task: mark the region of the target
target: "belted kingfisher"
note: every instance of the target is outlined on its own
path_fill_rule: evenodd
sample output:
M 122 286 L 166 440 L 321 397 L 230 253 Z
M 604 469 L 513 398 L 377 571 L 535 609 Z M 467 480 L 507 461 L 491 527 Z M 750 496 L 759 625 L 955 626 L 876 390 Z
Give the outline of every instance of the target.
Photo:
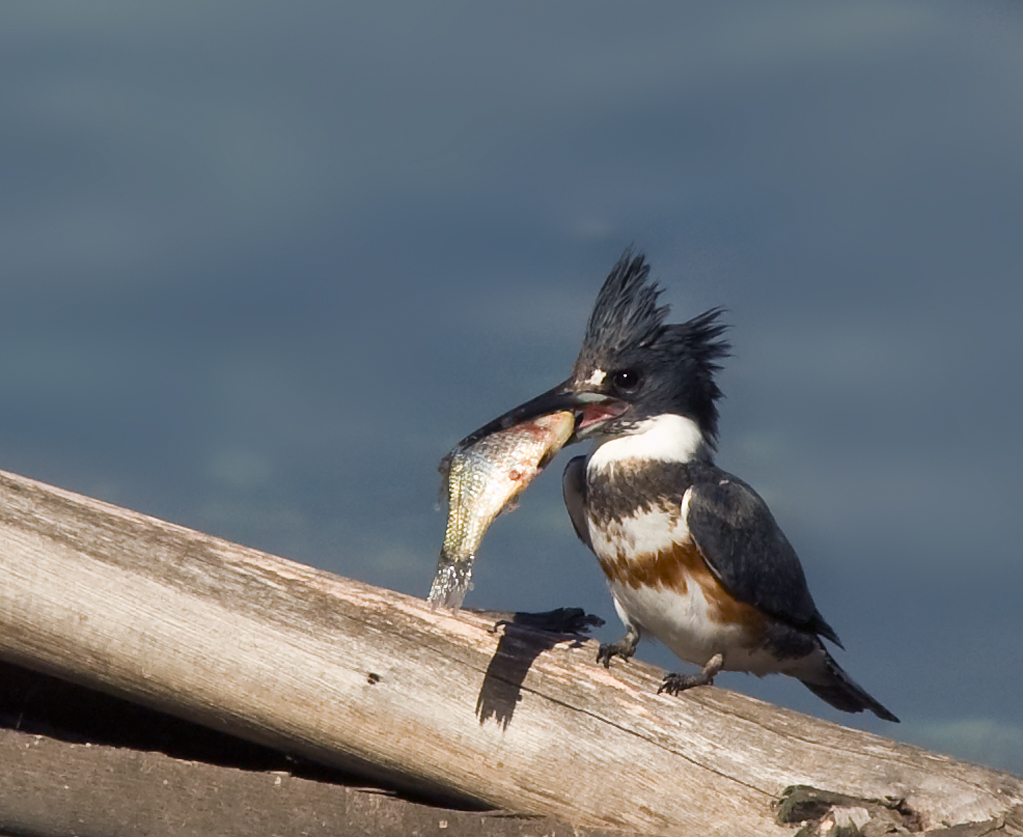
M 868 709 L 884 720 L 899 720 L 846 674 L 827 650 L 823 639 L 842 647 L 837 635 L 816 608 L 797 555 L 761 497 L 749 485 L 714 465 L 718 428 L 718 361 L 730 353 L 718 307 L 681 324 L 665 324 L 668 307 L 657 305 L 662 288 L 648 280 L 649 268 L 643 256 L 626 251 L 602 286 L 587 325 L 582 348 L 570 379 L 498 418 L 477 432 L 493 431 L 557 410 L 575 410 L 578 419 L 572 441 L 595 440 L 593 452 L 570 460 L 563 475 L 564 499 L 577 536 L 596 554 L 627 632 L 621 640 L 600 647 L 597 659 L 609 667 L 613 657 L 631 658 L 642 635 L 656 637 L 681 659 L 701 667 L 699 674 L 668 674 L 658 691 L 672 694 L 711 682 L 720 670 L 786 674 L 795 677 L 833 707 L 853 713 Z

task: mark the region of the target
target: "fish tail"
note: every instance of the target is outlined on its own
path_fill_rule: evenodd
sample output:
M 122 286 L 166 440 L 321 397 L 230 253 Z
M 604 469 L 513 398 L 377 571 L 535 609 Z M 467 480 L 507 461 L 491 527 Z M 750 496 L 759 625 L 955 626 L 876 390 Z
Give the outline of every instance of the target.
M 456 610 L 460 608 L 465 596 L 471 585 L 471 578 L 473 555 L 462 561 L 452 561 L 442 552 L 428 598 L 429 603 L 433 609 L 443 606 Z

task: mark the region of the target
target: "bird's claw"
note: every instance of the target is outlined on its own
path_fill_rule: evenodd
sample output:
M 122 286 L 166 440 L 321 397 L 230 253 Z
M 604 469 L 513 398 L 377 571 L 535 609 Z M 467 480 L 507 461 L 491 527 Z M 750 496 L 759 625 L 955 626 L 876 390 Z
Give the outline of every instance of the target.
M 724 661 L 723 655 L 719 653 L 712 657 L 697 674 L 689 674 L 671 673 L 667 674 L 658 690 L 658 694 L 665 693 L 676 695 L 693 687 L 713 684 L 714 677 L 721 671 Z
M 703 673 L 690 675 L 675 673 L 670 673 L 665 676 L 664 680 L 658 689 L 658 694 L 665 693 L 672 695 L 677 695 L 682 692 L 694 687 L 704 685 L 712 685 L 713 681 L 713 677 L 706 677 Z
M 610 668 L 612 658 L 617 656 L 626 661 L 635 654 L 635 643 L 631 642 L 627 639 L 623 639 L 612 643 L 601 643 L 597 656 L 597 662 L 603 664 L 606 668 Z

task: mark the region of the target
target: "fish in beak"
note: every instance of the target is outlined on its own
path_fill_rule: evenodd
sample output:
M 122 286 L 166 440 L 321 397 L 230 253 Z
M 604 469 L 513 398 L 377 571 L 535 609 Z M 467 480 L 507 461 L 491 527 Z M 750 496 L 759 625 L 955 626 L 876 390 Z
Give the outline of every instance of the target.
M 459 447 L 465 448 L 492 434 L 553 413 L 565 411 L 573 413 L 576 419 L 574 432 L 567 444 L 581 441 L 593 434 L 605 421 L 622 415 L 629 407 L 628 403 L 591 387 L 585 382 L 581 384 L 573 377 L 508 411 L 479 428 L 460 442 Z

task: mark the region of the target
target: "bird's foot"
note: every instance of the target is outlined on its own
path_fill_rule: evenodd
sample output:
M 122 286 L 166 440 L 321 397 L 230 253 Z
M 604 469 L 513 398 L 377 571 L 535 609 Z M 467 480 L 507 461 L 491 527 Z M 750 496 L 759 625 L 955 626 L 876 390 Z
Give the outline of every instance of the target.
M 712 685 L 714 678 L 723 666 L 723 655 L 717 653 L 703 668 L 700 673 L 687 675 L 678 673 L 668 673 L 658 690 L 658 694 L 665 693 L 676 695 L 684 691 L 697 686 Z
M 676 695 L 695 686 L 708 685 L 712 685 L 713 681 L 713 677 L 707 677 L 702 673 L 689 675 L 677 673 L 670 673 L 665 676 L 664 680 L 658 689 L 658 694 L 665 693 L 672 695 Z
M 620 657 L 624 660 L 627 660 L 633 656 L 635 652 L 635 648 L 623 640 L 620 640 L 613 643 L 601 643 L 597 655 L 597 662 L 602 663 L 606 668 L 610 667 L 611 659 L 616 656 Z
M 601 643 L 597 656 L 597 662 L 602 663 L 606 668 L 610 667 L 611 659 L 617 656 L 626 661 L 635 654 L 636 646 L 638 642 L 638 636 L 631 632 L 623 638 L 613 643 Z

